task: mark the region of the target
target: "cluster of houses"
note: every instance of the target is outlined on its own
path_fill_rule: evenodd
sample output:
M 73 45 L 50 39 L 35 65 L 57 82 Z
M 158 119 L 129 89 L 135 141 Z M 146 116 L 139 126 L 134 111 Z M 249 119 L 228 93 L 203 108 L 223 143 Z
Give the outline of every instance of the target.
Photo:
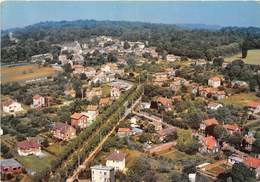
M 126 170 L 125 164 L 126 162 L 126 155 L 123 153 L 117 150 L 112 152 L 106 157 L 106 164 L 104 165 L 99 165 L 91 166 L 91 181 L 94 182 L 107 182 L 107 181 L 111 182 L 115 182 L 115 172 L 118 171 L 125 172 Z

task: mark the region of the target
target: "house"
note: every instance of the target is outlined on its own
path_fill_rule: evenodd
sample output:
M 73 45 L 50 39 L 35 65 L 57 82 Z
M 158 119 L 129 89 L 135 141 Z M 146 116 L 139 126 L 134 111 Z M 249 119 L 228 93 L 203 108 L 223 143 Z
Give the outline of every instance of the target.
M 231 166 L 232 165 L 236 163 L 242 163 L 244 160 L 245 159 L 241 157 L 233 154 L 232 155 L 228 157 L 228 162 Z
M 73 99 L 76 95 L 76 91 L 73 89 L 68 89 L 64 91 L 64 94 L 67 96 L 73 97 Z
M 201 153 L 208 153 L 213 154 L 218 152 L 219 150 L 218 144 L 216 140 L 213 136 L 206 136 L 208 137 L 203 137 L 200 141 L 200 143 L 202 144 L 202 148 L 201 146 L 199 150 Z
M 176 145 L 176 142 L 169 142 L 167 143 L 156 145 L 146 149 L 145 151 L 149 153 L 150 154 L 159 154 L 163 152 L 168 151 L 174 146 Z
M 219 124 L 219 122 L 214 118 L 210 118 L 212 119 L 203 120 L 201 124 L 200 125 L 200 130 L 204 131 L 205 133 L 206 128 L 209 127 L 214 126 Z
M 72 139 L 76 137 L 76 129 L 69 125 L 64 123 L 59 122 L 55 122 L 57 123 L 54 123 L 54 125 L 52 129 L 53 136 L 58 139 L 63 140 L 67 140 L 65 141 Z
M 180 90 L 182 86 L 189 86 L 189 82 L 185 79 L 180 77 L 174 77 L 174 81 L 170 84 L 170 88 L 174 91 L 176 92 Z
M 118 68 L 117 64 L 113 63 L 108 63 L 101 66 L 101 71 L 104 72 L 109 73 L 116 72 L 114 71 L 118 69 Z
M 164 97 L 158 96 L 160 97 L 158 97 L 154 100 L 158 101 L 156 102 L 163 106 L 166 110 L 171 110 L 172 106 L 172 100 Z
M 21 106 L 21 104 L 13 100 L 9 99 L 10 100 L 7 100 L 3 102 L 2 103 L 3 112 L 8 113 L 14 113 L 22 111 L 23 109 Z
M 180 58 L 179 56 L 176 56 L 172 54 L 169 54 L 166 56 L 166 60 L 169 62 L 174 62 L 181 59 Z
M 22 165 L 14 159 L 2 159 L 1 161 L 0 159 L 1 173 L 2 174 L 17 174 L 22 173 L 22 169 L 23 169 Z
M 198 181 L 213 182 L 218 181 L 219 177 L 220 176 L 231 170 L 231 165 L 228 165 L 228 164 L 227 160 L 219 160 L 215 162 L 210 164 L 211 163 L 204 163 L 198 166 L 196 166 L 196 175 L 195 180 L 196 182 Z
M 96 118 L 98 115 L 99 114 L 98 107 L 97 105 L 88 105 L 87 108 L 87 112 L 85 113 L 88 117 L 88 121 L 93 122 L 95 119 L 96 121 Z
M 59 55 L 58 59 L 61 63 L 63 65 L 67 64 L 69 61 L 67 58 L 68 57 L 64 54 L 60 54 L 62 55 Z
M 248 109 L 254 113 L 259 113 L 260 111 L 260 102 L 256 101 L 250 101 L 247 105 Z
M 256 139 L 252 136 L 248 135 L 245 135 L 243 139 L 243 142 L 246 150 L 251 151 L 252 151 L 253 147 L 253 143 L 254 143 Z
M 115 171 L 119 171 L 117 170 L 123 171 L 125 170 L 125 166 L 126 156 L 124 153 L 118 151 L 114 151 L 112 152 L 107 156 L 106 161 L 106 166 L 113 167 L 114 167 Z
M 256 174 L 256 178 L 259 179 L 260 177 L 260 159 L 258 158 L 253 157 L 249 156 L 250 157 L 246 157 L 244 161 L 244 164 L 249 168 L 252 170 L 254 170 Z
M 159 138 L 162 142 L 167 136 L 173 135 L 172 134 L 176 133 L 176 128 L 174 127 L 168 127 L 168 128 L 157 131 L 158 136 L 159 134 Z
M 155 73 L 153 76 L 153 80 L 152 81 L 154 85 L 157 85 L 162 86 L 163 83 L 169 81 L 170 79 L 168 77 L 168 73 L 166 72 L 162 72 L 158 73 Z
M 232 83 L 231 84 L 232 88 L 242 88 L 240 87 L 244 88 L 248 88 L 249 86 L 247 82 L 238 80 L 234 80 L 230 82 Z
M 118 137 L 123 138 L 123 137 L 127 137 L 131 135 L 131 129 L 127 128 L 118 128 L 118 132 L 117 133 Z
M 38 156 L 41 155 L 41 145 L 39 140 L 35 138 L 28 138 L 25 140 L 17 143 L 17 150 L 19 155 L 22 156 L 34 155 Z
M 31 62 L 36 63 L 37 62 L 41 63 L 45 63 L 46 60 L 53 60 L 53 55 L 50 53 L 44 53 L 46 54 L 41 54 L 35 55 L 31 57 Z
M 221 84 L 221 77 L 217 76 L 215 76 L 208 79 L 208 85 L 213 87 L 214 88 L 218 88 Z
M 116 99 L 120 97 L 121 93 L 120 89 L 117 87 L 112 87 L 110 90 L 110 96 L 115 99 Z
M 178 102 L 182 100 L 182 96 L 178 95 L 180 96 L 172 96 L 172 98 L 171 98 L 173 102 L 177 102 L 176 101 Z
M 71 127 L 72 125 L 75 129 L 78 125 L 81 129 L 88 127 L 89 126 L 88 121 L 88 116 L 83 113 L 73 113 L 75 114 L 71 115 Z
M 114 167 L 104 166 L 100 165 L 96 165 L 89 168 L 91 168 L 91 181 L 94 182 L 115 182 L 115 172 Z
M 102 95 L 102 91 L 101 87 L 96 87 L 94 88 L 90 90 L 88 90 L 90 89 L 86 90 L 85 94 L 87 98 L 87 99 L 91 100 L 95 97 L 101 97 Z
M 226 124 L 223 126 L 227 131 L 228 133 L 232 135 L 232 134 L 237 133 L 241 132 L 240 131 L 240 127 L 236 124 Z
M 211 102 L 209 103 L 208 104 L 208 109 L 214 110 L 218 110 L 219 108 L 223 107 L 223 105 L 219 103 Z
M 99 102 L 99 105 L 103 106 L 101 107 L 106 106 L 110 104 L 110 100 L 109 97 L 104 97 L 106 98 L 101 98 Z
M 37 109 L 41 108 L 45 106 L 45 98 L 43 96 L 39 95 L 34 95 L 33 98 L 33 102 L 31 106 L 33 108 Z
M 209 87 L 199 87 L 199 95 L 204 97 L 207 98 L 213 97 L 214 98 L 218 100 L 223 99 L 227 96 L 226 95 L 225 91 L 219 90 L 215 88 Z
M 83 65 L 74 65 L 73 68 L 74 69 L 73 74 L 79 74 L 84 73 L 84 71 L 85 69 Z

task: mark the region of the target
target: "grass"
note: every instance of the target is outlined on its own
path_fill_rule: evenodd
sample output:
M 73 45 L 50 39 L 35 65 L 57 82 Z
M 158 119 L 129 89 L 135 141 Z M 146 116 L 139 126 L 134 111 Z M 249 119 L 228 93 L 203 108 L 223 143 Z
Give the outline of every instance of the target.
M 234 105 L 238 106 L 243 107 L 247 105 L 249 101 L 255 100 L 256 101 L 260 101 L 260 98 L 255 95 L 255 93 L 251 92 L 249 93 L 241 93 L 233 95 L 220 101 L 221 102 L 228 105 Z
M 193 160 L 198 159 L 198 156 L 196 155 L 189 155 L 176 149 L 174 149 L 165 153 L 161 154 L 162 156 L 173 160 Z
M 256 49 L 254 50 L 249 50 L 248 53 L 247 57 L 244 59 L 243 60 L 245 63 L 250 64 L 256 65 L 260 65 L 260 49 Z M 241 53 L 234 55 L 230 57 L 225 58 L 226 63 L 227 62 L 231 62 L 237 59 L 241 59 Z
M 52 68 L 50 67 L 42 67 L 38 65 L 34 64 L 30 64 L 30 65 L 17 66 L 11 67 L 1 67 L 1 79 L 2 83 L 6 83 L 10 82 L 21 81 L 29 80 L 38 78 L 50 76 L 54 74 L 55 72 L 56 71 Z
M 36 172 L 36 173 L 41 172 L 48 168 L 50 168 L 51 164 L 51 162 L 55 160 L 56 159 L 55 156 L 52 155 L 45 152 L 43 153 L 47 156 L 41 157 L 42 158 L 33 155 L 27 156 L 17 156 L 16 158 L 19 162 L 23 164 L 23 165 L 26 169 L 30 169 Z
M 57 156 L 58 155 L 64 151 L 66 147 L 60 144 L 60 143 L 57 143 L 53 144 L 45 149 L 47 151 Z

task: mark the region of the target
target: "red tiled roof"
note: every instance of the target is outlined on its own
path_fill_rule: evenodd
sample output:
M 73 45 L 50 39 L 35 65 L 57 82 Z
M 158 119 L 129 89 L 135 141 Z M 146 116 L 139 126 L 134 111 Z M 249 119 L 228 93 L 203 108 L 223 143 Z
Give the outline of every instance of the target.
M 224 124 L 224 128 L 226 128 L 228 130 L 236 131 L 240 129 L 240 127 L 236 124 L 226 124 L 225 126 Z
M 75 114 L 71 115 L 71 118 L 74 119 L 79 119 L 83 116 L 86 116 L 81 113 L 73 113 Z
M 207 148 L 211 150 L 214 149 L 215 146 L 217 141 L 216 140 L 213 136 L 209 136 L 207 137 L 203 137 L 202 139 L 203 143 L 207 146 Z
M 258 169 L 256 168 L 260 167 L 260 159 L 252 157 L 247 157 L 244 161 L 245 165 L 251 168 Z
M 101 98 L 99 102 L 100 105 L 104 105 L 102 104 L 106 105 L 109 104 L 110 99 L 107 97 L 105 98 Z
M 107 160 L 119 161 L 123 161 L 125 159 L 126 155 L 125 154 L 118 151 L 113 151 L 115 152 L 111 152 L 107 157 Z
M 32 138 L 30 139 L 28 139 L 17 143 L 19 144 L 17 144 L 18 148 L 19 148 L 23 150 L 28 150 L 34 148 L 39 148 L 41 146 L 37 140 Z
M 208 119 L 201 122 L 203 123 L 207 126 L 218 125 L 219 124 L 217 120 L 214 118 L 210 118 L 212 119 Z
M 67 124 L 59 122 L 56 122 L 54 125 L 53 130 L 58 130 L 63 133 L 65 133 L 69 128 L 73 128 L 74 129 L 73 127 Z
M 41 96 L 37 94 L 38 95 L 34 95 L 33 98 L 33 99 L 37 99 L 36 100 L 41 98 L 43 96 Z
M 221 81 L 221 77 L 217 76 L 213 76 L 215 77 L 211 77 L 210 80 L 217 81 Z
M 155 100 L 158 100 L 156 101 L 162 104 L 162 105 L 166 107 L 170 107 L 172 104 L 172 100 L 167 98 L 161 97 L 159 97 Z
M 11 105 L 14 101 L 11 99 L 9 99 L 3 102 L 2 103 L 3 106 L 7 106 Z
M 260 104 L 260 102 L 254 101 L 250 101 L 247 105 L 248 107 L 256 109 L 254 108 L 257 108 Z
M 132 131 L 128 128 L 118 128 L 118 132 L 129 132 Z

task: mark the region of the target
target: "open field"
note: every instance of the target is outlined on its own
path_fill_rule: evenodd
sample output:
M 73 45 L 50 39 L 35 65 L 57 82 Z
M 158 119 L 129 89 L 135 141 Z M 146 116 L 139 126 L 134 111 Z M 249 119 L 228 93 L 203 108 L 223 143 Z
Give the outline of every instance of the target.
M 255 100 L 256 101 L 260 101 L 260 98 L 255 95 L 256 94 L 252 92 L 250 93 L 242 93 L 233 95 L 220 101 L 221 102 L 228 105 L 234 105 L 238 106 L 243 107 L 247 105 L 249 101 Z
M 55 70 L 53 68 L 49 67 L 42 67 L 38 65 L 34 64 L 30 64 L 30 65 L 17 66 L 11 67 L 1 67 L 1 82 L 4 83 L 10 82 L 21 81 L 29 80 L 38 78 L 50 76 L 54 74 L 55 72 Z
M 253 50 L 249 50 L 248 53 L 247 57 L 244 59 L 242 59 L 245 63 L 249 64 L 260 65 L 260 49 L 257 49 Z M 230 57 L 225 58 L 226 63 L 227 62 L 231 62 L 235 60 L 236 59 L 241 59 L 241 53 L 234 55 Z
M 60 143 L 56 143 L 46 148 L 45 150 L 57 156 L 61 153 L 64 152 L 64 151 L 66 147 L 66 146 L 60 144 Z
M 55 160 L 55 156 L 52 155 L 45 152 L 43 153 L 47 156 L 42 157 L 38 157 L 33 155 L 27 156 L 17 156 L 16 159 L 24 165 L 26 169 L 29 169 L 38 173 L 38 172 L 42 172 L 45 169 L 50 167 L 51 166 L 51 162 Z

